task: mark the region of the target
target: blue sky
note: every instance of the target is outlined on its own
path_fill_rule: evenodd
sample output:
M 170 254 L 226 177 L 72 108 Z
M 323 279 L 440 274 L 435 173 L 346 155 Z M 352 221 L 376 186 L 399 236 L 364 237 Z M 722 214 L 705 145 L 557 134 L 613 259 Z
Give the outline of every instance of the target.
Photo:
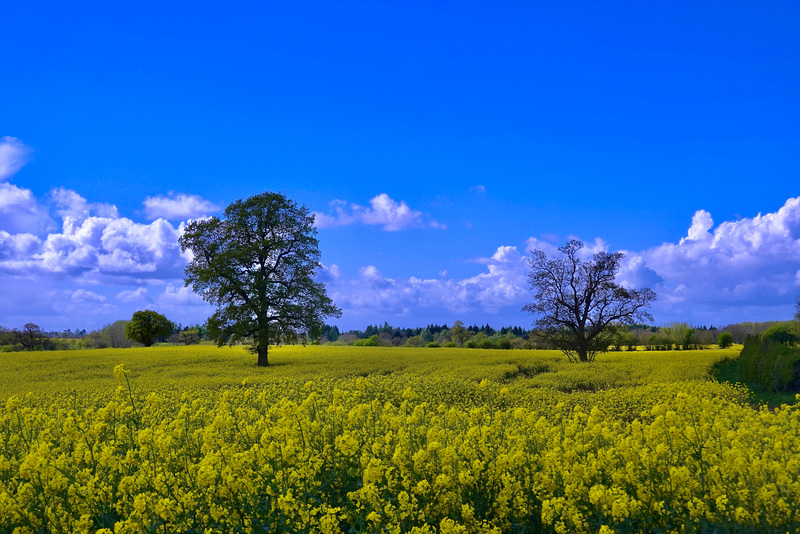
M 593 250 L 624 250 L 628 256 L 620 280 L 653 287 L 660 297 L 652 310 L 657 324 L 678 320 L 700 325 L 790 318 L 800 278 L 800 6 L 792 2 L 663 3 L 399 2 L 212 3 L 192 2 L 32 2 L 6 4 L 0 17 L 0 139 L 0 326 L 18 327 L 31 320 L 48 330 L 100 327 L 149 306 L 184 324 L 202 321 L 210 310 L 182 284 L 183 259 L 175 242 L 186 219 L 217 214 L 230 202 L 267 190 L 280 191 L 317 213 L 325 281 L 344 314 L 338 323 L 348 329 L 385 321 L 402 327 L 454 321 L 528 326 L 532 319 L 519 310 L 529 300 L 524 259 L 531 246 L 552 251 L 573 235 L 591 244 Z

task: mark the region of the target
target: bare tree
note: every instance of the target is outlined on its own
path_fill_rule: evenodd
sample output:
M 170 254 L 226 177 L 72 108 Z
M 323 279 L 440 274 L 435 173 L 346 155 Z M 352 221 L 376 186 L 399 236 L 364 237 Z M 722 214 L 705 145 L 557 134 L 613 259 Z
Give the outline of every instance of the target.
M 572 240 L 559 249 L 565 257 L 549 260 L 543 251 L 534 251 L 528 263 L 530 268 L 529 282 L 534 293 L 534 302 L 528 304 L 522 309 L 538 316 L 534 326 L 545 339 L 567 355 L 570 361 L 592 362 L 597 353 L 607 351 L 616 324 L 631 325 L 638 321 L 653 320 L 652 316 L 643 309 L 656 299 L 656 294 L 649 288 L 635 290 L 623 287 L 614 282 L 624 255 L 620 252 L 610 253 L 601 252 L 594 255 L 592 261 L 582 261 L 577 255 L 584 245 L 579 240 Z
M 29 322 L 24 325 L 22 330 L 18 335 L 18 341 L 26 350 L 31 351 L 35 349 L 39 345 L 41 345 L 42 341 L 45 336 L 40 327 L 33 323 Z

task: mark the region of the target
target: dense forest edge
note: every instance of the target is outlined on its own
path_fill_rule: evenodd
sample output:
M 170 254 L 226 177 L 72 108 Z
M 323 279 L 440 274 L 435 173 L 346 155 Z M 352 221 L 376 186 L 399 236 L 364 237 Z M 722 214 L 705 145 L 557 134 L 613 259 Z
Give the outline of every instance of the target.
M 491 349 L 554 349 L 536 330 L 513 326 L 495 328 L 489 325 L 466 325 L 459 320 L 452 324 L 429 324 L 425 327 L 407 328 L 392 326 L 386 322 L 382 325 L 369 325 L 363 330 L 354 329 L 344 330 L 335 325 L 326 324 L 316 331 L 308 332 L 300 342 L 305 344 L 401 347 L 457 347 Z M 660 326 L 638 324 L 630 327 L 622 326 L 617 328 L 609 351 L 632 350 L 696 350 L 718 345 L 724 348 L 732 344 L 743 344 L 748 336 L 761 336 L 772 330 L 787 331 L 800 337 L 800 324 L 795 321 L 769 321 L 765 322 L 741 322 L 722 327 L 710 326 L 691 326 L 686 323 L 676 322 Z M 85 349 L 128 348 L 142 345 L 125 337 L 125 326 L 131 321 L 119 320 L 92 331 L 81 329 L 59 331 L 45 331 L 35 324 L 29 322 L 20 329 L 10 329 L 0 325 L 0 352 Z M 187 325 L 175 324 L 170 334 L 158 338 L 158 344 L 186 345 L 211 343 L 208 331 L 203 324 Z

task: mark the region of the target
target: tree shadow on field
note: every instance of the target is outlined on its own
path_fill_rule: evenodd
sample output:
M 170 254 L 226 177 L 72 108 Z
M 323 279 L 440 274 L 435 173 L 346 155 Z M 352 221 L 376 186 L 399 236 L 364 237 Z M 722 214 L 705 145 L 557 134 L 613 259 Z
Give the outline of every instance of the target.
M 343 377 L 362 377 L 364 378 L 372 376 L 387 376 L 391 375 L 396 371 L 401 371 L 402 369 L 393 370 L 385 369 L 379 369 L 381 370 L 369 371 L 363 371 L 347 374 Z
M 549 366 L 543 363 L 530 364 L 528 365 L 509 362 L 509 364 L 515 366 L 515 370 L 506 371 L 503 375 L 501 379 L 504 382 L 509 382 L 517 380 L 529 379 L 541 374 L 554 372 Z

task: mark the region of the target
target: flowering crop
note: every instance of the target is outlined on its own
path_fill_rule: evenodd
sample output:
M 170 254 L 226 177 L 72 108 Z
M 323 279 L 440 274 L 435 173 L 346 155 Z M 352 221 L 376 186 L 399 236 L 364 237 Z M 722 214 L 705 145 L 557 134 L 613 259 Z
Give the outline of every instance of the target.
M 356 363 L 323 373 L 314 358 L 338 360 L 323 348 L 298 353 L 296 363 L 259 372 L 249 368 L 239 383 L 191 385 L 192 377 L 160 387 L 148 370 L 156 364 L 145 358 L 138 373 L 134 359 L 114 367 L 117 387 L 9 395 L 0 402 L 0 532 L 327 532 L 603 532 L 796 532 L 800 527 L 800 412 L 796 404 L 775 410 L 750 408 L 743 388 L 703 381 L 654 380 L 672 374 L 670 361 L 653 364 L 648 353 L 627 356 L 604 367 L 585 367 L 592 375 L 580 383 L 559 366 L 552 354 L 485 354 L 483 364 L 467 350 L 446 352 L 397 348 L 390 364 L 381 357 L 388 353 L 366 348 L 351 352 Z M 717 351 L 715 356 L 698 355 L 693 368 L 684 361 L 685 375 L 703 377 L 712 361 L 729 354 Z M 172 374 L 181 363 L 174 354 L 161 363 Z M 457 355 L 473 359 L 459 371 Z M 622 372 L 637 365 L 653 371 Z M 442 366 L 431 353 L 452 363 Z M 681 360 L 683 353 L 665 353 Z

